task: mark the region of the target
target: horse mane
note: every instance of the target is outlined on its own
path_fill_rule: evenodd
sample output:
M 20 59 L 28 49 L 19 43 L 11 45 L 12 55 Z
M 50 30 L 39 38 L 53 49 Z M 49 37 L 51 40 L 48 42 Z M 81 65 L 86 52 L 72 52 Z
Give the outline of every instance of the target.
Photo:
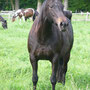
M 46 17 L 45 16 L 43 13 L 44 12 L 47 0 L 45 0 L 42 5 L 39 16 L 39 19 L 41 20 Z

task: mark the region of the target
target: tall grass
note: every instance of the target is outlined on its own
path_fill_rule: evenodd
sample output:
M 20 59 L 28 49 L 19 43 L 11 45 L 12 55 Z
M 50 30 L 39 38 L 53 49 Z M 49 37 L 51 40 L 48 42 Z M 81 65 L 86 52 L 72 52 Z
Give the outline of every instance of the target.
M 29 58 L 27 48 L 27 40 L 29 32 L 33 22 L 29 21 L 25 22 L 22 22 L 20 25 L 18 20 L 13 23 L 10 21 L 8 21 L 8 29 L 6 30 L 3 29 L 0 23 L 0 90 L 31 90 L 33 89 L 32 80 L 32 70 L 31 65 L 29 61 Z M 68 64 L 68 69 L 66 77 L 66 83 L 64 87 L 61 83 L 57 83 L 56 88 L 56 90 L 90 90 L 90 22 L 72 22 L 74 31 L 74 43 L 72 51 L 70 60 Z M 50 75 L 51 77 L 51 63 L 48 61 L 46 61 L 42 60 L 44 61 L 39 61 L 39 67 L 38 72 L 39 80 L 37 86 L 37 90 L 51 90 Z

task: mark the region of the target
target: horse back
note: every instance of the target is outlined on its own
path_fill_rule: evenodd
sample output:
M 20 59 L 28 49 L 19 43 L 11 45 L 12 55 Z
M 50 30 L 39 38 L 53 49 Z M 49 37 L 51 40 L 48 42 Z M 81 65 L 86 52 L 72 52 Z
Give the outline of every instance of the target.
M 26 9 L 24 12 L 24 16 L 26 17 L 30 17 L 33 16 L 33 10 L 31 9 Z

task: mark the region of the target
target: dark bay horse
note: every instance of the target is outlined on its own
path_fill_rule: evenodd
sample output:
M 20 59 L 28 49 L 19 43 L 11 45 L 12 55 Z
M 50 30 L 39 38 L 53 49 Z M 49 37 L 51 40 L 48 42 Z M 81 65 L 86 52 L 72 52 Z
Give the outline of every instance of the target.
M 2 27 L 5 29 L 7 29 L 7 22 L 0 14 L 0 22 L 2 22 Z
M 15 12 L 12 18 L 12 22 L 14 22 L 16 17 L 19 17 L 21 21 L 21 19 L 22 17 L 25 22 L 28 18 L 33 17 L 33 21 L 34 21 L 36 17 L 37 17 L 39 13 L 35 10 L 32 8 L 29 8 L 25 9 L 20 9 Z
M 67 70 L 67 65 L 70 57 L 70 53 L 73 43 L 73 32 L 72 25 L 70 19 L 71 16 L 67 15 L 68 11 L 64 11 L 63 9 L 64 7 L 60 0 L 45 0 L 42 6 L 41 11 L 39 15 L 35 20 L 29 34 L 28 41 L 28 49 L 30 58 L 31 66 L 32 64 L 33 74 L 32 79 L 33 85 L 33 89 L 36 90 L 36 86 L 38 81 L 38 77 L 37 73 L 38 69 L 38 60 L 49 60 L 51 62 L 52 66 L 52 71 L 51 78 L 50 78 L 52 86 L 52 90 L 56 90 L 55 89 L 56 82 L 62 82 L 60 83 L 65 84 L 65 77 Z

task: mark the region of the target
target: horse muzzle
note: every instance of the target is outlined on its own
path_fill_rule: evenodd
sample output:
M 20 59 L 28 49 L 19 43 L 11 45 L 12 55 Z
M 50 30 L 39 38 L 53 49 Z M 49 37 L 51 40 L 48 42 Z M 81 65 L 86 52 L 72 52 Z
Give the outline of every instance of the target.
M 68 27 L 68 23 L 66 18 L 62 19 L 63 18 L 59 18 L 56 20 L 56 24 L 60 31 L 64 31 L 62 32 L 66 31 L 67 27 Z

